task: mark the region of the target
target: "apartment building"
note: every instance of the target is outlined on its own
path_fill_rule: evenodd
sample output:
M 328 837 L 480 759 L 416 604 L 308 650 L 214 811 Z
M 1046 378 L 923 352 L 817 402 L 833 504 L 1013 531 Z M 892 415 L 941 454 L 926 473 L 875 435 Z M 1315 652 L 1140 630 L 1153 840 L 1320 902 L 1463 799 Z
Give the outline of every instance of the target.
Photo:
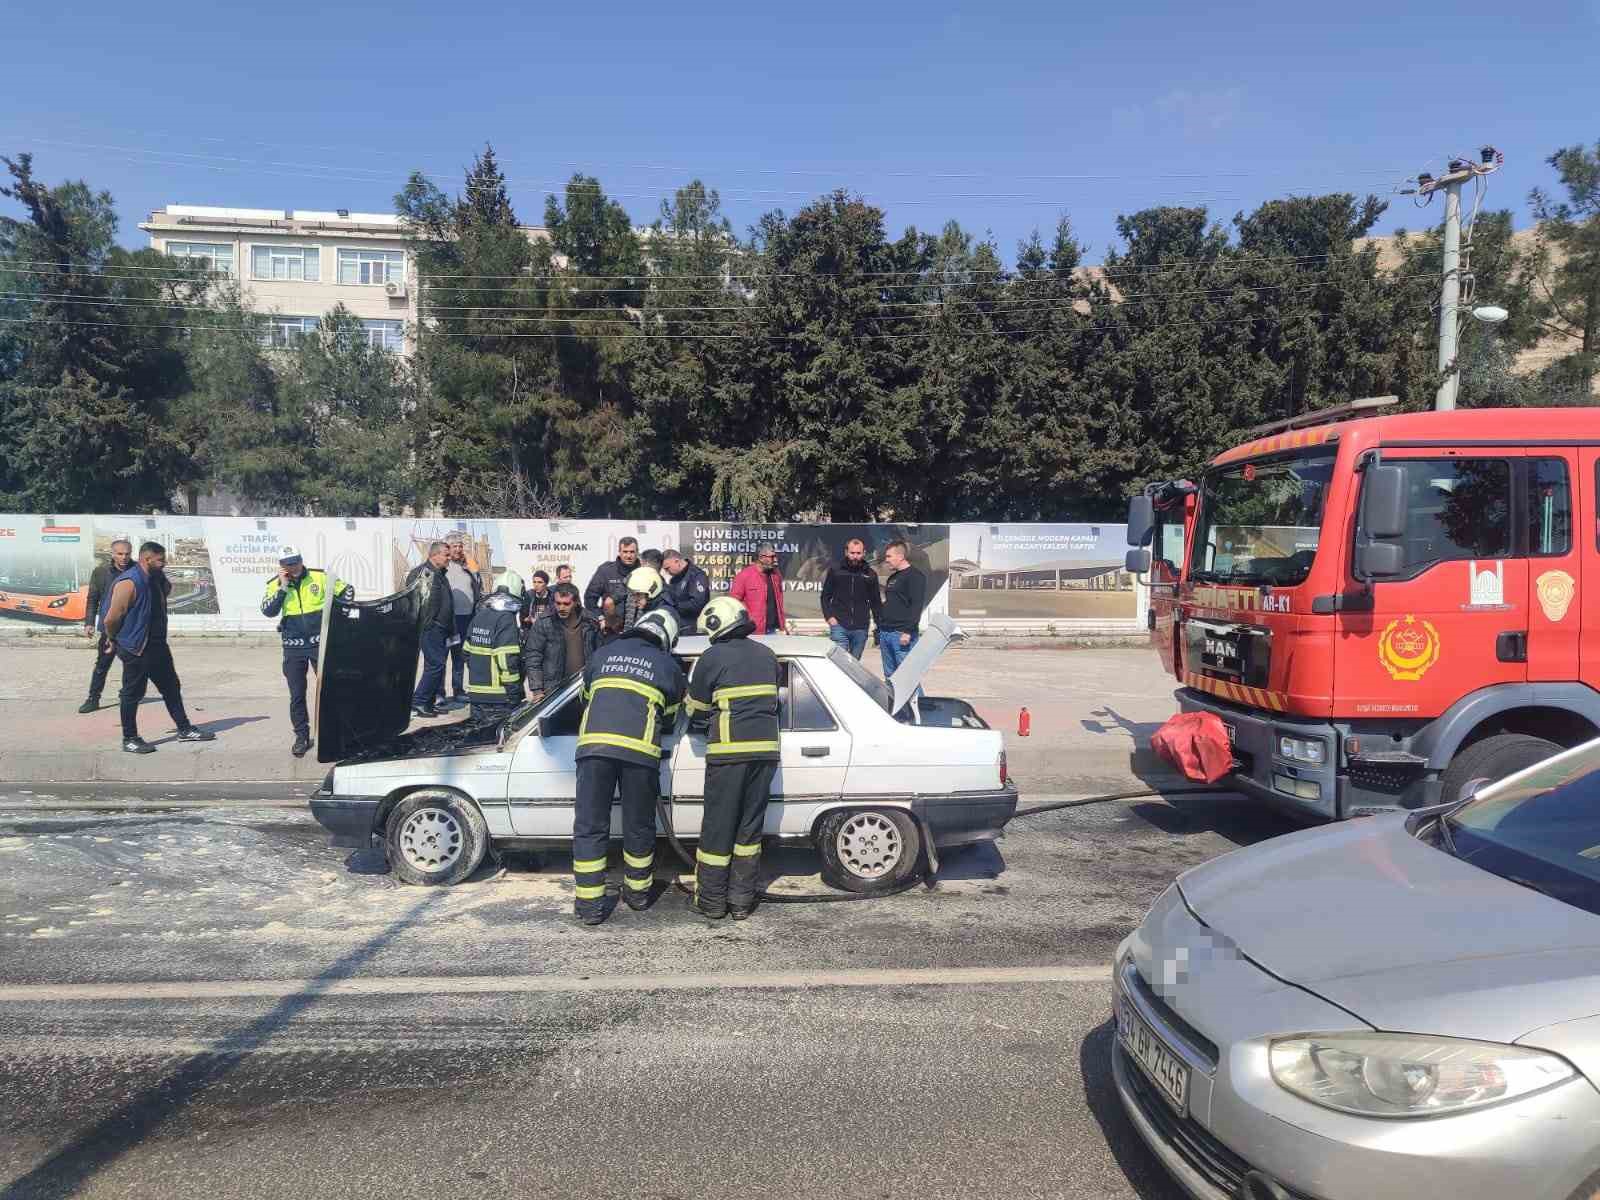
M 331 212 L 169 205 L 139 224 L 155 249 L 237 281 L 244 299 L 268 318 L 262 341 L 271 348 L 283 348 L 316 327 L 322 316 L 340 303 L 361 321 L 372 344 L 399 353 L 409 353 L 417 317 L 414 261 L 406 231 L 396 216 L 340 210 Z

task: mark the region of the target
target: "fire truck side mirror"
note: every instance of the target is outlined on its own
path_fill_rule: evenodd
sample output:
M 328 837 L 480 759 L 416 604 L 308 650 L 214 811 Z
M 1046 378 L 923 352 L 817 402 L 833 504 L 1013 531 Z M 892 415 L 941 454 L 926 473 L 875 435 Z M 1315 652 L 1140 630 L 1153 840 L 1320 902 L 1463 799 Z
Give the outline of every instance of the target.
M 1129 505 L 1127 528 L 1127 545 L 1134 547 L 1145 546 L 1150 540 L 1154 527 L 1154 515 L 1153 502 L 1149 496 L 1141 495 L 1131 498 Z M 1132 570 L 1130 557 L 1130 570 Z
M 1149 571 L 1151 566 L 1151 553 L 1149 549 L 1140 548 L 1128 550 L 1125 557 L 1125 570 L 1129 573 L 1137 576 L 1141 576 Z
M 1406 531 L 1407 501 L 1407 481 L 1403 467 L 1392 465 L 1380 465 L 1369 468 L 1365 475 L 1363 510 L 1363 532 L 1370 538 L 1382 539 L 1403 537 Z
M 1389 578 L 1400 574 L 1404 571 L 1404 545 L 1393 541 L 1371 541 L 1358 547 L 1356 564 L 1358 577 L 1365 579 Z

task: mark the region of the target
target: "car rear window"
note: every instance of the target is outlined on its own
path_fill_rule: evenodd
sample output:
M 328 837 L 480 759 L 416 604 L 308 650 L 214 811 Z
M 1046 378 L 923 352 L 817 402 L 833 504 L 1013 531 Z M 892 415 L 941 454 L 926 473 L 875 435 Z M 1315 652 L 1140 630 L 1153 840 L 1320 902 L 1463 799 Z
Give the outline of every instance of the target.
M 828 658 L 849 678 L 870 696 L 886 712 L 892 711 L 892 694 L 888 686 L 864 667 L 844 647 L 834 646 L 830 651 Z

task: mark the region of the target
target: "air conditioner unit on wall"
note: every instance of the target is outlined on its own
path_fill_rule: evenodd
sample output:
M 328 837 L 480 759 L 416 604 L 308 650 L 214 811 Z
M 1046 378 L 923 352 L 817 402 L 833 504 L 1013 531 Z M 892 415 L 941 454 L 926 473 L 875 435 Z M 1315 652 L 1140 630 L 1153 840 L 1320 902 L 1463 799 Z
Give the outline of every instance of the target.
M 404 281 L 390 281 L 385 284 L 385 291 L 387 296 L 391 298 L 404 298 L 408 292 Z

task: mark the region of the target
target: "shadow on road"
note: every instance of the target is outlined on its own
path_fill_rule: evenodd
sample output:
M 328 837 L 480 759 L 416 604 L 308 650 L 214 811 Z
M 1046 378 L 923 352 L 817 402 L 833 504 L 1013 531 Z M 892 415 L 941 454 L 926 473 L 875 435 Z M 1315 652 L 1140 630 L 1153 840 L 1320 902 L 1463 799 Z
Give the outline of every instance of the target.
M 1131 804 L 1128 811 L 1164 833 L 1174 836 L 1189 836 L 1213 832 L 1239 846 L 1247 846 L 1305 827 L 1291 816 L 1271 809 L 1238 793 L 1220 793 L 1215 795 L 1175 796 Z
M 993 841 L 976 843 L 941 851 L 937 877 L 939 881 L 980 880 L 997 880 L 1006 869 L 1006 862 L 997 844 Z
M 419 923 L 423 913 L 443 897 L 439 892 L 423 898 L 384 932 L 337 960 L 303 991 L 282 999 L 269 1012 L 204 1052 L 193 1055 L 173 1071 L 76 1136 L 37 1167 L 0 1190 L 0 1200 L 63 1200 L 78 1193 L 100 1172 L 153 1135 L 287 1025 L 313 1005 L 327 985 L 354 976 L 361 966 L 407 929 Z
M 1085 1105 L 1099 1126 L 1106 1143 L 1135 1193 L 1143 1200 L 1187 1200 L 1187 1196 L 1145 1146 L 1124 1112 L 1113 1079 L 1110 1057 L 1115 1036 L 1114 1022 L 1108 1020 L 1089 1033 L 1080 1045 L 1080 1072 L 1083 1083 Z

